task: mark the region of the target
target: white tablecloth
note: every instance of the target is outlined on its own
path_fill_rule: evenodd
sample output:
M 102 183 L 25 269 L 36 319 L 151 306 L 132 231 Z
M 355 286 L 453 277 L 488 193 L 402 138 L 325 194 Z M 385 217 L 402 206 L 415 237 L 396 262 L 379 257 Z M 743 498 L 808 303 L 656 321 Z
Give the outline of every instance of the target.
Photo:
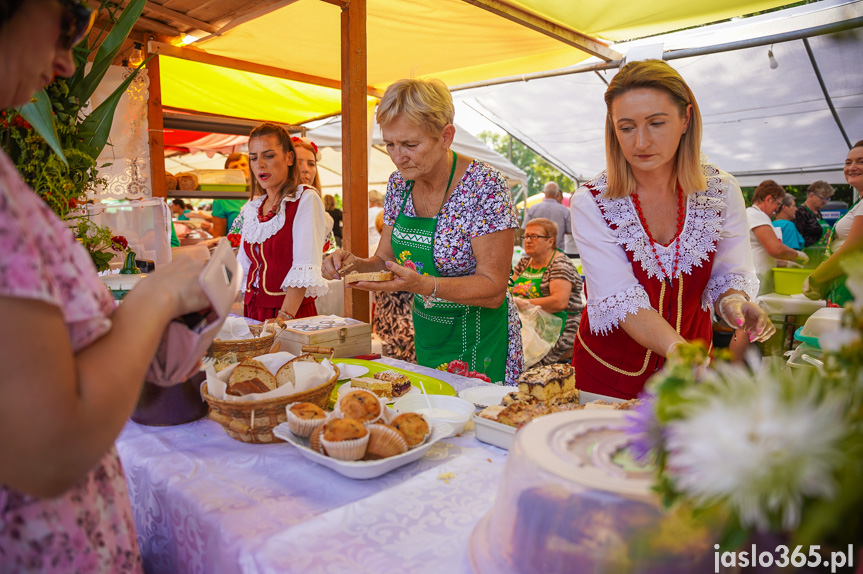
M 765 312 L 770 315 L 810 315 L 819 309 L 826 306 L 826 301 L 822 300 L 813 301 L 801 294 L 791 295 L 786 295 L 774 293 L 760 295 L 756 300 Z
M 129 422 L 116 443 L 126 472 L 145 570 L 157 574 L 184 573 L 212 574 L 242 572 L 395 572 L 460 574 L 469 572 L 468 543 L 473 526 L 491 507 L 507 452 L 476 440 L 470 423 L 461 437 L 452 437 L 435 444 L 423 458 L 378 478 L 364 481 L 349 479 L 301 457 L 290 444 L 246 445 L 229 437 L 217 423 L 206 419 L 175 427 L 148 427 Z M 388 364 L 441 378 L 459 390 L 483 383 L 391 359 L 380 360 Z M 449 471 L 455 476 L 447 481 L 437 477 Z

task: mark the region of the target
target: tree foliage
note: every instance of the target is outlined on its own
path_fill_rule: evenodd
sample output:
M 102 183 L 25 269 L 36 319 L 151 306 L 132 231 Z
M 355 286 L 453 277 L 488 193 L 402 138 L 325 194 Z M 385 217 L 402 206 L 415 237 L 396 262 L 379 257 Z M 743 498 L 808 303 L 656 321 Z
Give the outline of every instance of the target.
M 541 193 L 546 182 L 553 181 L 557 182 L 564 194 L 569 195 L 575 190 L 574 181 L 547 162 L 546 160 L 522 143 L 508 135 L 501 134 L 487 131 L 483 131 L 477 136 L 484 142 L 497 152 L 507 158 L 526 173 L 528 178 L 528 197 Z M 512 148 L 512 155 L 510 159 L 510 144 Z

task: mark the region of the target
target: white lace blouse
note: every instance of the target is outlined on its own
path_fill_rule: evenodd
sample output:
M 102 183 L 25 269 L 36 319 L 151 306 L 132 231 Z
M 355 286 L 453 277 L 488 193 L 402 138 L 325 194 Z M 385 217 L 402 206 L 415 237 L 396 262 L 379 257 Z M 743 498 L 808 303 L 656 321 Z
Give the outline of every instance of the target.
M 261 244 L 281 230 L 285 223 L 285 214 L 284 203 L 299 201 L 293 224 L 293 262 L 290 270 L 280 285 L 283 290 L 289 287 L 306 287 L 305 297 L 316 297 L 324 295 L 328 292 L 328 285 L 321 272 L 323 249 L 327 235 L 326 226 L 326 213 L 321 199 L 313 188 L 301 184 L 295 197 L 287 197 L 283 199 L 283 206 L 275 217 L 265 222 L 259 222 L 257 215 L 261 204 L 267 196 L 259 196 L 244 205 L 239 216 L 242 220 L 240 228 L 242 237 L 238 256 L 243 272 L 243 283 L 244 289 L 251 261 L 246 254 L 244 247 L 246 243 Z
M 647 293 L 635 276 L 626 252 L 632 253 L 634 261 L 641 265 L 648 277 L 664 279 L 667 271 L 672 269 L 677 243 L 682 242 L 676 277 L 692 274 L 692 269 L 706 263 L 711 252 L 716 252 L 710 278 L 704 292 L 700 293 L 702 308 L 709 311 L 720 295 L 730 289 L 745 291 L 752 300 L 758 293 L 758 281 L 755 275 L 748 235 L 749 231 L 743 197 L 735 178 L 709 164 L 703 164 L 708 185 L 706 190 L 688 195 L 686 202 L 686 214 L 682 234 L 668 246 L 655 245 L 663 268 L 656 263 L 648 238 L 630 198 L 606 199 L 602 197 L 607 183 L 605 171 L 577 191 L 571 201 L 573 235 L 580 253 L 587 284 L 588 297 L 586 305 L 592 332 L 604 334 L 611 332 L 631 313 L 637 313 L 640 308 L 652 308 Z M 586 185 L 600 191 L 596 199 Z M 617 224 L 617 229 L 611 229 L 610 224 Z

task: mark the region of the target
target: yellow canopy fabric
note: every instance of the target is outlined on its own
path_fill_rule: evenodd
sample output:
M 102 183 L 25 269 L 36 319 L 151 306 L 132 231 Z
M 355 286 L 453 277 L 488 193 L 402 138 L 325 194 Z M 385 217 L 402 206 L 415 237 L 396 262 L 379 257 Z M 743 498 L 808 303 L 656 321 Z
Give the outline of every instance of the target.
M 589 55 L 543 34 L 460 0 L 367 0 L 368 85 L 383 90 L 394 81 L 407 77 L 436 77 L 452 85 L 573 66 L 586 59 Z M 163 57 L 161 75 L 163 102 L 167 106 L 256 119 L 267 119 L 295 123 L 340 111 L 339 91 Z M 209 53 L 340 81 L 341 72 L 341 31 L 339 7 L 320 0 L 298 0 L 257 18 L 225 27 L 220 35 L 202 39 L 194 45 Z M 679 0 L 508 0 L 510 4 L 538 16 L 602 40 L 618 40 L 664 32 L 783 5 L 787 0 L 702 0 L 696 3 Z
M 339 90 L 290 81 L 273 77 L 162 56 L 160 60 L 160 72 L 163 106 L 185 109 L 228 116 L 291 124 L 300 123 L 314 117 L 340 112 L 341 106 L 341 94 Z
M 760 0 L 700 0 L 696 2 L 682 0 L 613 0 L 609 1 L 595 0 L 505 0 L 510 4 L 548 20 L 603 40 L 618 42 L 649 36 L 723 20 L 733 17 L 751 14 L 791 3 L 790 1 Z

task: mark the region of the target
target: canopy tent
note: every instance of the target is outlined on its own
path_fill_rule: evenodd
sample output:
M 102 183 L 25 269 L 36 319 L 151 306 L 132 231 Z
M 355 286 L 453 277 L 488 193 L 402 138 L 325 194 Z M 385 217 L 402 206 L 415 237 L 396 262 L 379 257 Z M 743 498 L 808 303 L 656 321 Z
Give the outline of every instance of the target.
M 196 152 L 204 152 L 193 156 L 171 157 L 166 160 L 166 169 L 174 173 L 191 169 L 222 169 L 225 160 L 220 156 L 214 156 L 213 152 L 228 153 L 247 141 L 248 137 L 217 134 L 206 134 L 199 132 L 170 130 L 165 133 L 166 149 L 169 143 Z M 306 135 L 319 146 L 321 157 L 318 167 L 323 193 L 341 194 L 342 184 L 342 128 L 340 119 L 333 119 L 306 131 Z M 462 128 L 456 125 L 456 136 L 452 146 L 456 153 L 484 161 L 500 170 L 507 179 L 510 187 L 520 184 L 526 186 L 528 178 L 524 172 Z M 378 129 L 369 157 L 369 189 L 385 191 L 389 177 L 396 169 L 383 146 Z
M 863 32 L 859 28 L 848 31 L 755 47 L 673 60 L 668 63 L 679 70 L 696 95 L 705 123 L 702 149 L 709 159 L 737 177 L 742 186 L 752 186 L 771 178 L 782 184 L 806 184 L 822 178 L 832 183 L 845 183 L 841 168 L 849 147 L 830 109 L 825 90 L 851 143 L 863 138 L 863 76 L 860 65 L 863 60 Z M 603 95 L 615 69 L 534 79 L 454 92 L 454 96 L 520 139 L 576 179 L 583 181 L 605 169 L 604 126 L 606 112 Z M 863 1 L 826 0 L 816 3 L 751 18 L 615 45 L 615 49 L 625 53 L 652 44 L 663 44 L 666 51 L 716 45 L 796 31 L 863 18 Z M 818 70 L 807 53 L 807 43 Z M 777 66 L 772 68 L 768 48 Z M 823 79 L 824 89 L 819 85 L 818 72 Z
M 367 0 L 368 91 L 377 96 L 392 82 L 403 77 L 439 77 L 449 85 L 570 66 L 584 60 L 592 50 L 608 61 L 621 55 L 592 38 L 617 41 L 701 24 L 783 5 L 783 0 L 705 0 L 701 2 L 620 0 L 612 4 L 583 0 L 562 3 L 555 0 Z M 165 8 L 178 15 L 188 3 L 183 0 L 166 0 L 159 11 L 145 15 L 177 30 L 177 35 L 190 34 L 201 38 L 188 47 L 179 49 L 157 41 L 150 47 L 162 53 L 161 76 L 163 105 L 179 109 L 293 123 L 338 112 L 342 41 L 339 2 L 316 0 L 286 0 L 279 2 L 258 2 L 259 9 L 234 20 L 227 16 L 197 28 L 187 20 L 165 15 Z M 291 78 L 304 78 L 304 84 Z

